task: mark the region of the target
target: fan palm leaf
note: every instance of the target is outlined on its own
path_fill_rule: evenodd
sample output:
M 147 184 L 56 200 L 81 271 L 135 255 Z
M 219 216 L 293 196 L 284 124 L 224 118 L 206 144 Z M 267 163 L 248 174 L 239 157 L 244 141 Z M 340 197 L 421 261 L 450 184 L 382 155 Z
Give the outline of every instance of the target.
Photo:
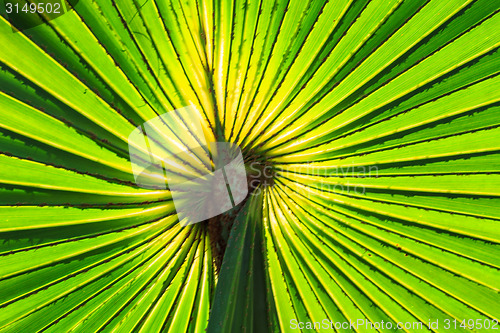
M 300 323 L 388 322 L 404 324 L 400 331 L 412 332 L 422 322 L 421 330 L 442 331 L 447 321 L 457 331 L 480 330 L 463 319 L 493 323 L 500 315 L 500 75 L 500 3 L 488 0 L 372 1 L 327 0 L 139 1 L 96 0 L 66 3 L 67 12 L 54 20 L 45 14 L 32 14 L 44 23 L 22 31 L 15 30 L 27 22 L 11 22 L 5 11 L 0 18 L 0 332 L 66 331 L 177 332 L 289 331 Z M 214 140 L 233 142 L 241 147 L 253 187 L 247 200 L 226 214 L 184 228 L 179 224 L 170 190 L 140 188 L 134 183 L 127 138 L 136 127 L 160 115 L 192 104 L 201 114 L 205 134 Z M 368 326 L 332 328 L 328 330 L 366 331 Z M 438 319 L 439 329 L 430 325 Z M 36 19 L 26 14 L 22 20 Z

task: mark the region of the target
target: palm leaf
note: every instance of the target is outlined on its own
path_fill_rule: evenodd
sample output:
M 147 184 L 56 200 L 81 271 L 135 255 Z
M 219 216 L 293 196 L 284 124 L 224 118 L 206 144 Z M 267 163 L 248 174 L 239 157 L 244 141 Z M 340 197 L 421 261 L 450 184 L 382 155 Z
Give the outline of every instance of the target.
M 64 331 L 179 332 L 287 331 L 300 322 L 373 322 L 408 323 L 401 331 L 413 332 L 418 321 L 426 331 L 443 330 L 445 321 L 472 319 L 486 323 L 498 319 L 500 274 L 500 148 L 499 3 L 487 0 L 467 1 L 256 1 L 80 1 L 57 19 L 37 13 L 44 24 L 14 33 L 5 11 L 0 18 L 0 213 L 0 332 Z M 134 184 L 127 139 L 134 128 L 164 113 L 193 104 L 202 115 L 205 134 L 215 140 L 232 142 L 241 146 L 252 185 L 250 197 L 230 212 L 195 225 L 180 227 L 170 191 L 141 188 Z M 480 330 L 465 323 L 454 331 Z M 344 331 L 365 331 L 362 326 Z M 26 21 L 12 22 L 22 28 Z M 439 329 L 430 325 L 439 319 Z

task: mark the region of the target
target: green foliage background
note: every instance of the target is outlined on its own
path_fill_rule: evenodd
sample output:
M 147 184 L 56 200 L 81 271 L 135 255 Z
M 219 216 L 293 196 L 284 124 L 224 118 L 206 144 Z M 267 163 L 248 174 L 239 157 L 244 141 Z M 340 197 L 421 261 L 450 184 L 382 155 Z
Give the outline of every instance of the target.
M 164 331 L 183 332 L 288 331 L 291 319 L 303 320 L 424 322 L 424 331 L 429 320 L 499 318 L 500 254 L 500 149 L 499 2 L 490 0 L 362 1 L 335 0 L 135 1 L 80 1 L 74 10 L 35 28 L 14 34 L 5 16 L 0 17 L 0 332 L 71 331 L 157 332 Z M 284 172 L 274 175 L 274 186 L 260 187 L 260 194 L 251 196 L 234 219 L 220 273 L 216 272 L 207 223 L 180 228 L 169 192 L 141 189 L 134 185 L 128 158 L 127 137 L 136 126 L 163 113 L 194 103 L 204 114 L 207 132 L 240 145 L 247 161 L 260 161 Z M 353 171 L 376 166 L 376 176 L 364 177 Z

